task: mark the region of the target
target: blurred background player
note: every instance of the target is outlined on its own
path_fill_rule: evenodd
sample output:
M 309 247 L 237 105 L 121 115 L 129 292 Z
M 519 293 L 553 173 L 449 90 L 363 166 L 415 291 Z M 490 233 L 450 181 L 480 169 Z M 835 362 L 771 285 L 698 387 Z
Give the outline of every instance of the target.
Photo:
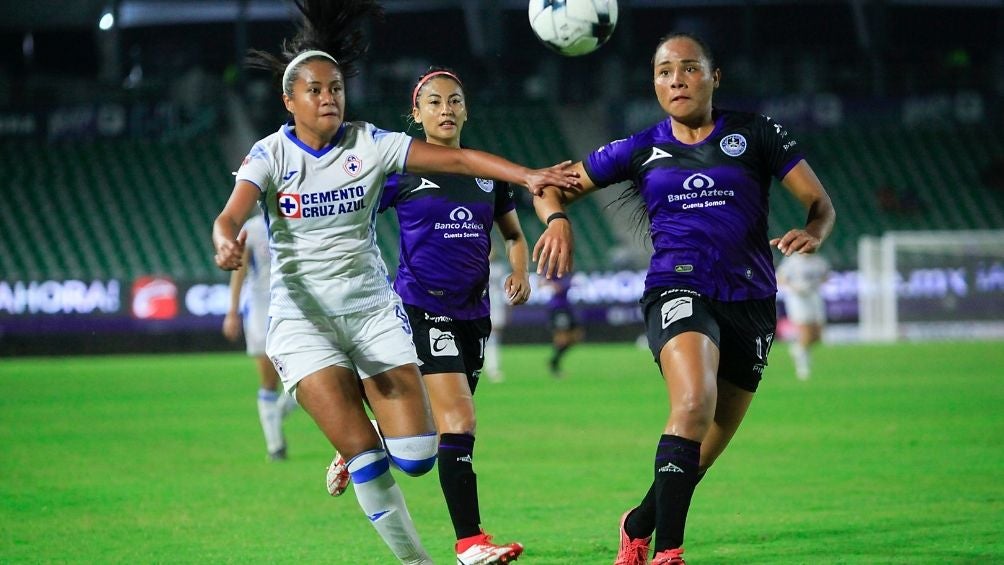
M 524 549 L 520 543 L 494 544 L 481 527 L 477 482 L 473 467 L 476 421 L 473 398 L 484 362 L 486 344 L 492 332 L 490 261 L 492 226 L 496 225 L 503 239 L 511 273 L 504 279 L 504 301 L 516 305 L 525 303 L 530 295 L 528 268 L 529 250 L 516 213 L 513 188 L 507 183 L 465 176 L 443 174 L 394 175 L 387 181 L 380 211 L 395 208 L 400 226 L 400 262 L 393 287 L 401 297 L 415 334 L 415 343 L 440 437 L 438 455 L 439 478 L 457 539 L 455 546 L 458 565 L 505 563 L 516 560 Z M 456 73 L 444 67 L 432 67 L 417 80 L 412 92 L 412 119 L 421 126 L 429 144 L 458 148 L 468 116 L 464 88 Z
M 240 338 L 242 327 L 248 355 L 254 358 L 260 377 L 260 386 L 258 392 L 258 412 L 265 440 L 269 460 L 284 460 L 288 453 L 282 428 L 283 420 L 296 407 L 296 403 L 286 392 L 279 390 L 279 375 L 265 352 L 265 338 L 267 330 L 269 298 L 269 258 L 267 229 L 263 216 L 259 214 L 249 219 L 242 229 L 246 232 L 245 249 L 241 266 L 230 274 L 230 306 L 224 318 L 222 331 L 227 340 L 236 341 Z
M 584 333 L 580 325 L 568 295 L 571 287 L 571 276 L 566 276 L 561 278 L 541 279 L 542 283 L 553 290 L 547 304 L 549 315 L 549 322 L 552 335 L 552 353 L 548 361 L 549 373 L 556 378 L 561 378 L 564 374 L 561 368 L 562 359 L 567 352 L 584 337 Z
M 776 328 L 776 284 L 771 247 L 776 246 L 783 254 L 814 253 L 831 231 L 836 217 L 830 198 L 787 130 L 766 116 L 715 108 L 711 100 L 722 76 L 708 45 L 691 34 L 677 33 L 660 39 L 652 61 L 653 87 L 667 118 L 629 137 L 605 145 L 574 166 L 580 173 L 581 189 L 548 191 L 535 201 L 535 210 L 547 227 L 533 250 L 540 272 L 567 269 L 571 261 L 571 225 L 564 216 L 562 202 L 574 200 L 598 188 L 630 179 L 636 182 L 623 193 L 636 201 L 639 221 L 648 222 L 653 249 L 642 300 L 651 352 L 662 374 L 670 402 L 670 414 L 657 445 L 650 488 L 639 504 L 622 515 L 616 565 L 683 565 L 684 531 L 693 493 L 701 477 L 725 449 L 744 418 L 762 376 Z M 773 176 L 807 209 L 805 224 L 771 240 L 767 234 L 768 194 Z
M 504 381 L 504 372 L 502 368 L 502 362 L 501 341 L 503 332 L 508 321 L 510 305 L 505 287 L 509 274 L 509 268 L 505 261 L 500 260 L 493 243 L 489 257 L 489 281 L 488 288 L 492 329 L 485 345 L 484 366 L 482 374 L 486 376 L 490 382 L 498 383 Z
M 784 290 L 784 302 L 786 315 L 794 327 L 796 334 L 790 345 L 790 352 L 794 361 L 797 377 L 801 380 L 806 380 L 810 377 L 811 367 L 811 347 L 820 341 L 826 320 L 825 304 L 821 292 L 822 286 L 829 276 L 830 270 L 829 262 L 817 253 L 812 255 L 794 254 L 783 259 L 777 269 L 778 286 Z

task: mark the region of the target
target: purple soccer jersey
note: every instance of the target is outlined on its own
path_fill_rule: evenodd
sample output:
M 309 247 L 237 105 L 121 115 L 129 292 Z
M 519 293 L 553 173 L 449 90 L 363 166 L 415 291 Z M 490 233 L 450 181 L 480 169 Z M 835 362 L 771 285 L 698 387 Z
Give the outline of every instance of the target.
M 571 288 L 571 277 L 567 276 L 562 278 L 556 278 L 551 280 L 553 292 L 548 302 L 548 308 L 553 311 L 554 310 L 569 308 L 571 307 L 571 302 L 568 295 Z
M 631 180 L 643 199 L 651 226 L 651 235 L 654 251 L 646 278 L 646 291 L 658 288 L 677 288 L 693 290 L 715 300 L 734 301 L 765 298 L 776 294 L 776 283 L 767 229 L 768 197 L 772 177 L 781 179 L 803 158 L 795 141 L 784 127 L 765 116 L 716 109 L 713 114 L 715 129 L 704 141 L 691 145 L 675 139 L 669 118 L 628 138 L 607 144 L 589 155 L 583 164 L 589 177 L 598 187 Z
M 436 174 L 418 175 L 393 175 L 388 181 L 379 208 L 381 212 L 393 206 L 396 210 L 400 226 L 400 260 L 394 287 L 405 303 L 439 314 L 462 320 L 470 320 L 489 316 L 489 252 L 491 244 L 491 231 L 495 219 L 515 209 L 513 190 L 507 183 L 464 176 Z

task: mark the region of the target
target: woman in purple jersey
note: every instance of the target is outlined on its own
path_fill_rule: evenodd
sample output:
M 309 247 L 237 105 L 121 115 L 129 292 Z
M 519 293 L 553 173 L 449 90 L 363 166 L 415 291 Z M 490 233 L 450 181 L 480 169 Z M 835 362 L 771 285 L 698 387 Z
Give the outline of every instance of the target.
M 491 233 L 493 223 L 502 235 L 511 273 L 503 282 L 505 300 L 514 305 L 526 303 L 530 293 L 528 269 L 529 249 L 517 216 L 512 188 L 508 184 L 456 175 L 397 175 L 389 180 L 379 209 L 395 208 L 400 226 L 400 262 L 394 288 L 401 296 L 415 334 L 415 342 L 439 435 L 438 466 L 440 482 L 456 535 L 455 549 L 458 565 L 504 563 L 516 560 L 524 549 L 520 543 L 495 544 L 481 528 L 477 484 L 473 464 L 476 423 L 473 397 L 484 362 L 485 346 L 492 329 L 489 300 Z M 411 118 L 422 127 L 427 143 L 459 149 L 462 130 L 468 119 L 465 91 L 457 74 L 445 67 L 432 67 L 419 77 L 411 93 Z
M 374 0 L 309 0 L 296 3 L 305 20 L 294 39 L 284 42 L 282 55 L 253 51 L 250 62 L 281 77 L 282 99 L 293 122 L 257 143 L 240 168 L 230 198 L 213 225 L 214 260 L 221 269 L 232 270 L 241 267 L 245 240 L 238 232 L 256 203 L 263 204 L 276 220 L 269 224 L 272 273 L 271 321 L 266 348 L 287 389 L 313 419 L 332 445 L 346 457 L 357 500 L 368 519 L 396 556 L 404 563 L 430 563 L 390 469 L 391 461 L 407 473 L 417 475 L 430 471 L 436 460 L 435 427 L 425 386 L 418 370 L 411 330 L 398 298 L 386 283 L 386 270 L 375 247 L 373 212 L 353 206 L 345 207 L 343 216 L 331 217 L 300 215 L 300 197 L 319 196 L 333 190 L 316 180 L 329 178 L 343 190 L 361 191 L 365 198 L 376 200 L 388 173 L 400 171 L 406 162 L 409 172 L 440 172 L 499 179 L 539 191 L 545 184 L 573 184 L 575 176 L 564 165 L 535 171 L 484 152 L 443 147 L 407 138 L 404 134 L 379 130 L 369 123 L 345 121 L 345 80 L 366 48 L 360 23 L 382 11 Z M 363 390 L 385 435 L 382 443 L 364 410 Z M 324 275 L 336 267 L 352 275 L 339 281 Z M 368 284 L 380 294 L 364 298 L 355 295 Z M 338 312 L 341 303 L 354 300 L 355 310 Z M 301 194 L 287 180 L 312 189 Z M 356 153 L 368 156 L 363 163 Z
M 571 232 L 562 206 L 600 187 L 627 180 L 634 182 L 626 193 L 641 199 L 654 248 L 642 301 L 650 348 L 664 378 L 671 412 L 656 450 L 651 486 L 639 505 L 622 514 L 619 546 L 616 565 L 640 565 L 647 562 L 654 533 L 654 564 L 682 564 L 684 528 L 692 494 L 699 480 L 727 446 L 747 412 L 764 368 L 776 325 L 775 302 L 776 288 L 771 249 L 774 245 L 785 255 L 815 252 L 831 231 L 836 217 L 830 198 L 785 128 L 768 117 L 714 108 L 712 98 L 722 76 L 706 44 L 690 34 L 672 34 L 660 40 L 653 61 L 655 93 L 668 118 L 648 129 L 601 147 L 577 165 L 582 187 L 570 190 L 550 188 L 534 202 L 539 217 L 549 225 L 533 250 L 539 271 L 561 274 L 571 268 Z M 767 234 L 768 190 L 774 177 L 806 207 L 807 223 L 772 239 Z
M 582 340 L 584 332 L 577 319 L 568 295 L 571 288 L 571 278 L 555 278 L 553 279 L 542 279 L 542 283 L 552 288 L 552 294 L 548 302 L 550 328 L 552 333 L 552 353 L 548 363 L 549 370 L 552 377 L 561 378 L 564 374 L 561 368 L 562 359 L 569 349 Z

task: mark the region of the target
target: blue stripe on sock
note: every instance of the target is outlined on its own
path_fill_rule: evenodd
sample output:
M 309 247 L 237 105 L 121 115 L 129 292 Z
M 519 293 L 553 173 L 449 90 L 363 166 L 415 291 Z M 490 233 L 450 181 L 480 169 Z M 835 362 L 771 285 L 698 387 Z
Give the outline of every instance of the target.
M 258 399 L 266 401 L 274 402 L 279 398 L 279 393 L 276 391 L 265 389 L 258 389 Z
M 416 476 L 424 474 L 431 470 L 435 464 L 437 458 L 436 454 L 426 459 L 418 460 L 412 460 L 400 458 L 391 454 L 391 458 L 396 466 L 408 475 Z
M 389 471 L 390 461 L 384 457 L 356 471 L 350 473 L 353 482 L 357 484 L 362 484 L 370 481 Z

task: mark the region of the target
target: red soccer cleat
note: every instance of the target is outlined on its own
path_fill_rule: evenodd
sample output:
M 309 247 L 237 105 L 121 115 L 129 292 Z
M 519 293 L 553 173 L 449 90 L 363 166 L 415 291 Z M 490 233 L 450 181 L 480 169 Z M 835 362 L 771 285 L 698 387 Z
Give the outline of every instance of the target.
M 457 565 L 485 565 L 510 563 L 517 560 L 524 550 L 523 545 L 515 542 L 503 545 L 498 545 L 491 542 L 491 536 L 482 531 L 481 534 L 458 540 L 455 546 L 457 557 Z
M 651 536 L 645 538 L 635 539 L 630 538 L 627 534 L 624 527 L 626 519 L 632 510 L 629 510 L 622 515 L 620 522 L 620 545 L 614 565 L 646 565 L 648 562 L 648 558 L 650 546 Z
M 678 548 L 672 549 L 662 551 L 656 554 L 652 562 L 652 565 L 686 565 L 682 555 L 684 551 L 682 547 Z

